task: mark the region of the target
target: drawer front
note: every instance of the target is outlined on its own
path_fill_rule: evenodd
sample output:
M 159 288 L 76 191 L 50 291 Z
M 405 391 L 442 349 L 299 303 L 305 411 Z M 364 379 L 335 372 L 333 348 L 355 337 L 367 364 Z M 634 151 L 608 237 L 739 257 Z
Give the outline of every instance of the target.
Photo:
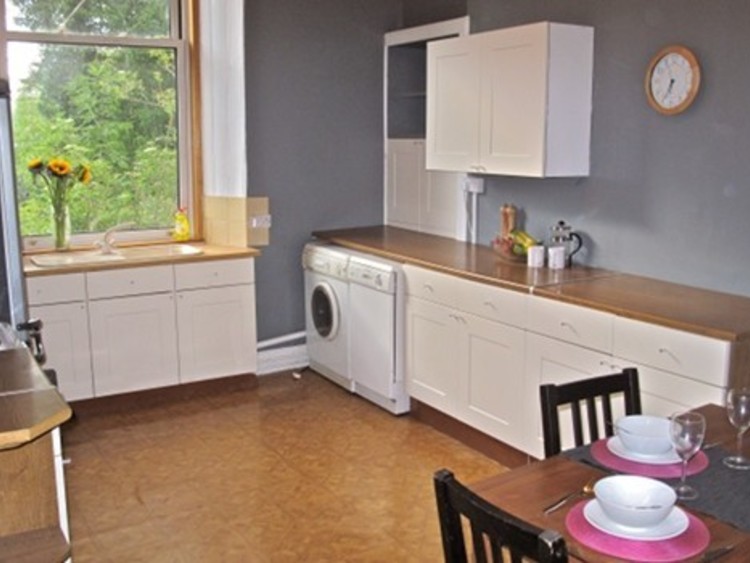
M 209 261 L 175 265 L 175 278 L 177 290 L 199 288 L 205 288 L 254 283 L 254 260 L 250 258 L 241 259 Z
M 611 353 L 612 347 L 613 315 L 587 308 L 538 297 L 528 297 L 528 316 L 527 325 L 529 330 L 561 340 L 603 352 Z
M 725 386 L 727 381 L 730 353 L 730 343 L 719 340 L 621 317 L 616 317 L 614 325 L 614 355 L 625 359 L 682 375 L 716 386 Z
M 707 403 L 723 405 L 724 397 L 724 391 L 721 387 L 707 384 L 693 379 L 615 357 L 613 361 L 615 366 L 619 369 L 626 367 L 634 367 L 638 369 L 644 414 L 650 414 L 660 416 L 668 416 L 680 410 L 694 409 Z
M 527 294 L 513 291 L 482 283 L 456 278 L 455 283 L 455 291 L 458 309 L 491 320 L 522 328 L 526 327 L 526 314 Z
M 27 296 L 29 305 L 37 305 L 81 301 L 85 300 L 86 296 L 84 273 L 78 273 L 74 274 L 69 274 L 26 278 Z
M 431 301 L 454 307 L 456 304 L 455 285 L 458 278 L 453 276 L 436 272 L 429 270 L 408 265 L 404 265 L 404 270 L 406 281 L 406 290 L 409 295 Z
M 169 265 L 133 268 L 86 273 L 89 299 L 96 299 L 143 294 L 168 292 L 173 291 L 174 285 L 173 267 Z

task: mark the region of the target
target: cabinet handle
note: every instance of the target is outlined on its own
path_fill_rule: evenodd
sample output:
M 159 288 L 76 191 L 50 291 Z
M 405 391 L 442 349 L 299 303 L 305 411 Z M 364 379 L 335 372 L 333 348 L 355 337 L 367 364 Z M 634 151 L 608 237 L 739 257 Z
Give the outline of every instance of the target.
M 497 308 L 494 303 L 493 303 L 490 301 L 485 301 L 484 304 L 487 307 L 495 311 L 497 310 Z
M 659 354 L 666 355 L 676 362 L 679 363 L 679 358 L 672 352 L 667 348 L 661 347 L 658 350 Z
M 425 290 L 433 294 L 434 290 L 433 286 L 427 283 L 424 283 L 423 286 Z
M 560 326 L 561 328 L 570 330 L 571 332 L 577 336 L 578 336 L 578 332 L 573 325 L 565 321 L 560 321 Z

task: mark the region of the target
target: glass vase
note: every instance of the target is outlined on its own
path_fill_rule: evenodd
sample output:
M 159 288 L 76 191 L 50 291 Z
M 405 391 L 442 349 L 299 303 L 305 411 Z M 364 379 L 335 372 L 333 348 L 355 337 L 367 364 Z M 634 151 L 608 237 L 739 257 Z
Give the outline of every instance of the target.
M 71 225 L 68 205 L 64 203 L 52 206 L 52 231 L 54 246 L 55 250 L 61 251 L 70 249 L 70 241 Z

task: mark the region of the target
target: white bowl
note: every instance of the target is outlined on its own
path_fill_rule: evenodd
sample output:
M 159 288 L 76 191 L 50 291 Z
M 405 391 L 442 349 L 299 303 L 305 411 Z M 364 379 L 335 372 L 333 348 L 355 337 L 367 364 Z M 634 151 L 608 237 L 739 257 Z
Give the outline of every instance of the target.
M 676 501 L 676 493 L 671 487 L 660 481 L 650 478 L 632 475 L 615 475 L 600 479 L 594 486 L 594 494 L 604 513 L 614 522 L 620 525 L 633 528 L 647 528 L 655 526 L 662 522 L 670 513 Z
M 615 424 L 615 431 L 623 445 L 628 450 L 643 455 L 659 455 L 667 453 L 672 447 L 669 435 L 670 422 L 667 418 L 645 415 L 631 415 L 619 418 Z

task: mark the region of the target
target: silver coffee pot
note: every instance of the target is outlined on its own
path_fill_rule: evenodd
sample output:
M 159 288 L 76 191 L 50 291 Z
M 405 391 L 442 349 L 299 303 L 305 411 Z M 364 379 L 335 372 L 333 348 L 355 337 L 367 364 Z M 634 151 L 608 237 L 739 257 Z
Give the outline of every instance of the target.
M 565 259 L 566 267 L 571 267 L 573 255 L 579 251 L 583 245 L 583 241 L 580 235 L 574 231 L 570 225 L 566 224 L 564 220 L 560 220 L 554 225 L 550 227 L 550 233 L 548 247 L 561 246 L 565 248 Z

